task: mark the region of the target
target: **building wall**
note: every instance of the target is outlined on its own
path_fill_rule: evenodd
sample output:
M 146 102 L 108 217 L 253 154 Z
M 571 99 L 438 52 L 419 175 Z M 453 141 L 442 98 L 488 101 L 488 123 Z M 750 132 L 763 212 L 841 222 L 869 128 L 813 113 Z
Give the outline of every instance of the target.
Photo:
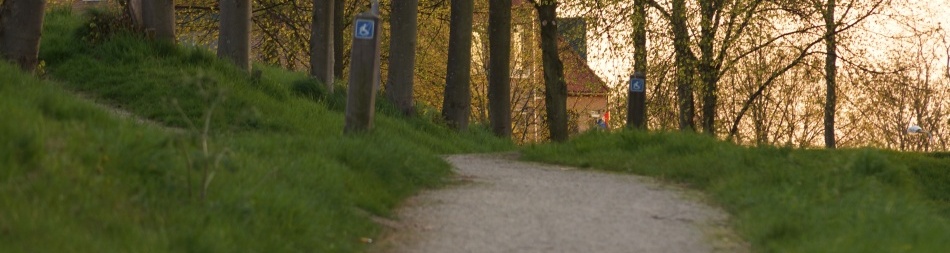
M 512 72 L 511 81 L 512 88 L 514 136 L 516 140 L 523 134 L 529 137 L 523 141 L 530 142 L 544 141 L 547 137 L 545 127 L 540 127 L 545 115 L 543 70 L 541 64 L 540 40 L 535 11 L 528 2 L 518 6 L 518 1 L 513 1 L 517 7 L 513 8 L 512 37 Z M 595 124 L 596 118 L 591 116 L 592 110 L 599 116 L 606 112 L 608 100 L 607 95 L 583 96 L 568 94 L 567 105 L 570 118 L 569 126 L 572 133 L 578 133 L 590 130 Z M 526 125 L 539 126 L 525 128 Z
M 567 102 L 568 110 L 574 115 L 576 115 L 576 124 L 578 133 L 587 131 L 594 127 L 597 119 L 603 116 L 603 114 L 608 110 L 608 101 L 607 96 L 569 96 Z

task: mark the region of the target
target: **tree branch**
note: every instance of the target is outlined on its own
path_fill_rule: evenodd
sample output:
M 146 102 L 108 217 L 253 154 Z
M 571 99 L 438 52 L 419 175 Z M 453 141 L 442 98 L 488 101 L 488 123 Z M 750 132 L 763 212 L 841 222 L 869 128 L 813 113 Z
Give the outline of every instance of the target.
M 754 93 L 750 95 L 748 99 L 744 103 L 742 108 L 738 113 L 730 130 L 728 139 L 732 140 L 738 132 L 738 127 L 744 115 L 748 110 L 753 102 L 764 93 L 764 90 L 769 86 L 780 76 L 797 65 L 806 57 L 810 55 L 817 54 L 816 52 L 809 52 L 809 49 L 823 40 L 822 38 L 814 41 L 804 48 L 795 60 L 794 60 L 781 69 L 775 72 L 764 82 L 760 85 Z
M 743 22 L 739 25 L 737 29 L 733 29 L 734 21 L 737 15 L 731 15 L 730 19 L 730 23 L 727 28 L 726 33 L 721 46 L 719 54 L 714 64 L 717 69 L 722 69 L 728 48 L 736 41 L 751 23 L 752 17 L 758 8 L 762 0 L 756 0 L 751 5 L 744 13 L 745 15 Z M 720 71 L 719 76 L 726 72 Z M 738 58 L 737 60 L 742 58 Z
M 723 73 L 727 72 L 733 68 L 734 63 L 763 48 L 769 46 L 776 41 L 792 35 L 804 33 L 810 30 L 820 28 L 824 26 L 812 26 L 789 32 L 780 35 L 772 38 L 767 41 L 748 50 L 731 59 L 732 60 L 728 61 L 733 63 L 724 68 Z
M 214 4 L 208 6 L 204 6 L 192 4 L 176 4 L 174 7 L 175 10 L 196 10 L 213 11 L 217 11 L 220 9 L 219 8 L 216 1 Z
M 646 3 L 650 6 L 654 8 L 660 12 L 665 18 L 670 19 L 671 19 L 671 15 L 670 12 L 662 8 L 662 6 L 654 0 L 646 0 Z M 528 0 L 531 1 L 535 1 L 533 0 Z

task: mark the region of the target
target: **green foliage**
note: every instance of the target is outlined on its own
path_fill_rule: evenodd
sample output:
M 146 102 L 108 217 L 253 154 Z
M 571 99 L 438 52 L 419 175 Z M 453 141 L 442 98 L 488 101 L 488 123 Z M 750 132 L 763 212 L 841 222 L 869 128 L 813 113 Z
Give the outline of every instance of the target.
M 741 147 L 698 134 L 678 133 L 651 133 L 629 131 L 616 133 L 592 132 L 565 144 L 532 145 L 523 152 L 526 159 L 647 175 L 682 184 L 707 192 L 711 198 L 734 216 L 734 227 L 750 242 L 755 252 L 944 252 L 947 246 L 946 238 L 950 238 L 950 170 L 950 160 L 931 157 L 919 154 L 888 152 L 871 149 L 845 150 L 805 150 L 771 147 Z
M 283 0 L 253 0 L 251 4 L 255 6 L 253 18 L 254 30 L 253 58 L 267 64 L 294 70 L 306 70 L 309 65 L 309 43 L 313 1 Z M 186 44 L 205 45 L 212 45 L 217 43 L 218 33 L 218 21 L 219 9 L 217 0 L 179 0 L 175 2 L 180 6 L 188 6 L 192 8 L 179 8 L 176 12 L 178 21 L 177 28 L 179 40 Z M 364 11 L 364 3 L 354 0 L 348 0 L 344 5 L 344 17 L 352 17 L 358 12 Z M 346 18 L 343 25 L 348 27 L 351 20 Z M 345 46 L 350 40 L 348 36 L 343 36 Z
M 83 40 L 86 21 L 64 12 L 52 12 L 47 20 L 41 56 L 48 64 L 49 75 L 58 82 L 39 81 L 6 64 L 0 64 L 0 108 L 5 114 L 0 126 L 0 202 L 0 252 L 354 252 L 363 249 L 360 237 L 373 237 L 380 231 L 368 215 L 390 216 L 393 206 L 422 187 L 439 186 L 451 170 L 438 154 L 512 149 L 512 145 L 482 130 L 458 133 L 423 118 L 398 118 L 379 113 L 375 131 L 362 136 L 342 136 L 343 114 L 327 106 L 327 99 L 297 96 L 293 84 L 310 77 L 262 65 L 256 78 L 221 61 L 205 50 L 142 40 L 132 35 L 117 33 L 98 42 Z M 78 93 L 151 122 L 123 119 L 71 94 Z
M 100 43 L 117 34 L 122 33 L 130 33 L 135 29 L 130 16 L 125 12 L 115 8 L 103 9 L 94 8 L 86 10 L 86 14 L 88 17 L 88 21 L 79 32 L 83 35 L 82 39 L 87 42 L 92 43 Z

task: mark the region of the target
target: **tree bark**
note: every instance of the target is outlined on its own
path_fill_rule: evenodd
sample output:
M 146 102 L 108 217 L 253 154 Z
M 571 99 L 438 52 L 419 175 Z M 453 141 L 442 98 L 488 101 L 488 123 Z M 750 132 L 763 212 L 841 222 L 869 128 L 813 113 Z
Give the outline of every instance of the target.
M 681 130 L 691 131 L 695 131 L 695 110 L 693 88 L 694 65 L 696 60 L 690 48 L 689 35 L 688 28 L 686 22 L 686 9 L 684 0 L 672 0 L 671 22 L 674 39 L 675 60 L 676 70 L 675 82 L 677 87 L 677 99 L 679 111 L 679 126 Z
M 143 28 L 144 24 L 142 10 L 143 5 L 142 2 L 144 0 L 128 0 L 125 4 L 125 10 L 124 10 L 129 17 L 134 27 Z
M 825 39 L 827 55 L 826 54 L 825 68 L 826 98 L 824 109 L 824 138 L 826 148 L 832 149 L 836 148 L 835 129 L 836 97 L 836 64 L 837 56 L 836 52 L 837 44 L 836 36 L 837 25 L 835 19 L 835 14 L 836 0 L 827 0 L 826 5 L 826 9 L 823 14 L 826 30 Z
M 16 64 L 23 70 L 31 73 L 35 71 L 38 61 L 39 42 L 41 38 L 44 15 L 44 9 L 46 4 L 46 0 L 5 0 L 0 7 L 0 57 Z
M 334 48 L 333 18 L 334 2 L 326 0 L 313 0 L 313 6 L 310 47 L 310 61 L 311 65 L 310 74 L 325 86 L 326 91 L 332 93 L 334 86 L 334 67 L 335 63 Z
M 334 0 L 334 8 L 333 12 L 334 20 L 333 26 L 334 40 L 334 61 L 335 63 L 333 72 L 336 79 L 343 79 L 344 75 L 343 71 L 345 66 L 344 61 L 344 32 L 345 28 L 344 11 L 345 0 Z
M 413 94 L 413 87 L 417 38 L 418 0 L 398 0 L 392 2 L 392 11 L 390 21 L 391 30 L 389 66 L 387 87 L 385 91 L 388 99 L 405 115 L 412 115 L 414 111 Z
M 467 129 L 471 112 L 471 97 L 470 84 L 472 32 L 474 4 L 472 0 L 451 0 L 450 27 L 449 49 L 448 54 L 446 84 L 443 101 L 442 116 L 450 126 L 458 130 Z
M 176 39 L 175 30 L 175 17 L 174 0 L 142 0 L 142 7 L 141 12 L 142 16 L 143 28 L 149 37 L 160 40 L 168 40 L 173 41 Z
M 722 7 L 717 5 L 718 1 L 700 1 L 700 26 L 701 26 L 699 46 L 701 56 L 697 65 L 699 75 L 702 82 L 702 127 L 704 133 L 715 136 L 715 124 L 717 109 L 717 95 L 719 76 L 719 72 L 714 59 L 714 42 L 718 28 L 718 21 L 717 16 Z
M 489 82 L 488 86 L 489 116 L 493 133 L 497 136 L 505 138 L 510 138 L 512 132 L 511 111 L 510 101 L 511 97 L 510 78 L 511 36 L 511 0 L 490 0 L 489 5 L 489 18 L 488 22 L 489 38 Z
M 646 48 L 647 34 L 647 23 L 646 0 L 634 0 L 634 9 L 633 22 L 634 26 L 633 30 L 634 56 L 634 70 L 645 73 L 648 65 Z
M 218 47 L 217 54 L 219 58 L 227 59 L 246 71 L 250 71 L 250 48 L 251 4 L 251 0 L 220 0 L 220 21 Z
M 634 71 L 643 73 L 646 77 L 648 64 L 647 57 L 646 34 L 647 36 L 646 0 L 634 0 L 633 27 L 634 64 Z M 628 92 L 627 107 L 627 111 L 628 109 L 626 127 L 629 128 L 634 128 L 638 126 L 635 123 L 633 115 L 631 112 L 635 111 L 633 96 L 632 92 Z M 644 114 L 643 119 L 643 129 L 646 129 L 646 117 Z
M 557 4 L 555 0 L 542 0 L 534 3 L 541 25 L 540 31 L 541 35 L 542 62 L 545 85 L 545 102 L 548 121 L 548 125 L 552 140 L 558 142 L 565 142 L 568 138 L 568 119 L 566 102 L 567 98 L 567 90 L 563 72 L 563 64 L 559 58 L 557 41 L 558 37 L 557 26 L 556 22 L 557 16 L 556 12 Z

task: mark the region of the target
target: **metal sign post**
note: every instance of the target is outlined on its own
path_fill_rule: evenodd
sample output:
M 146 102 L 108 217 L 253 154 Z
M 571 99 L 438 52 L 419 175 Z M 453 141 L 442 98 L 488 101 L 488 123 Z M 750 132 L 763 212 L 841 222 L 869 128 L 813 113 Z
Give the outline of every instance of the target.
M 380 53 L 380 36 L 379 15 L 372 11 L 357 14 L 354 24 L 354 38 L 352 44 L 350 67 L 349 83 L 346 106 L 344 133 L 348 134 L 368 131 L 372 128 L 374 115 L 376 89 L 375 84 L 379 83 Z
M 627 127 L 629 128 L 646 129 L 646 116 L 645 112 L 646 108 L 645 104 L 646 78 L 644 72 L 635 72 L 630 78 L 628 95 L 627 118 Z

